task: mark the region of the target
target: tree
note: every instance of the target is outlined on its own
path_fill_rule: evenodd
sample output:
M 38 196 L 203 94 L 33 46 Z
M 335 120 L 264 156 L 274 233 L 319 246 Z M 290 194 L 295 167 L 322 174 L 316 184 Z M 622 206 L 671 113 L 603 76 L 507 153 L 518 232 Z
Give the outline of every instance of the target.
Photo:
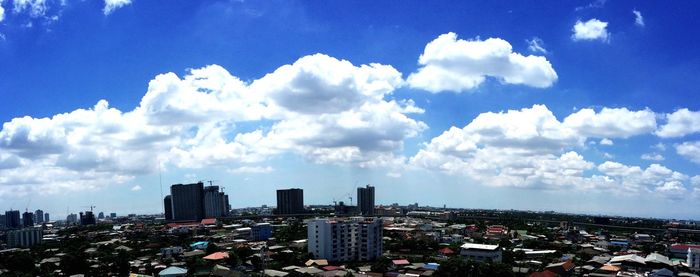
M 382 273 L 387 272 L 391 265 L 392 265 L 392 261 L 391 260 L 383 256 L 379 258 L 371 265 L 371 270 L 374 272 Z

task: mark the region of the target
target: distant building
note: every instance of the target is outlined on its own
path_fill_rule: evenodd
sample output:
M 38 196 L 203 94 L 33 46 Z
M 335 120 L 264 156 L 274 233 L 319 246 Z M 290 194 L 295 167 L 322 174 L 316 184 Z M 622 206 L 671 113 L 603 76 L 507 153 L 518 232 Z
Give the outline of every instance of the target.
M 466 243 L 461 246 L 460 255 L 467 259 L 484 262 L 488 261 L 497 262 L 502 262 L 502 252 L 501 248 L 497 245 L 478 244 L 472 243 Z
M 269 239 L 272 235 L 272 227 L 270 223 L 257 223 L 251 227 L 251 233 L 250 240 L 253 241 L 265 241 Z
M 172 210 L 172 199 L 171 195 L 168 195 L 164 197 L 164 216 L 167 221 L 169 221 L 173 219 Z
M 96 224 L 96 220 L 94 215 L 92 211 L 87 211 L 85 212 L 80 212 L 80 224 L 83 225 L 94 225 Z
M 688 267 L 693 270 L 696 271 L 700 271 L 700 248 L 688 248 L 687 261 Z
M 105 217 L 103 212 L 99 212 L 98 215 L 98 219 L 104 219 Z
M 361 187 L 357 188 L 357 201 L 360 214 L 364 216 L 374 216 L 375 198 L 375 187 L 368 185 L 365 188 Z
M 110 213 L 110 218 L 114 219 L 118 216 L 117 215 L 116 213 Z
M 34 214 L 34 222 L 37 224 L 42 224 L 44 221 L 44 213 L 41 209 L 37 209 Z
M 44 213 L 44 222 L 49 222 L 50 220 L 50 214 L 48 213 Z
M 20 214 L 19 210 L 11 210 L 5 212 L 6 221 L 6 225 L 5 226 L 10 229 L 19 228 L 20 228 L 22 223 L 20 219 Z
M 26 228 L 24 229 L 16 230 L 12 230 L 7 232 L 7 242 L 9 247 L 19 247 L 26 248 L 42 242 L 43 234 L 41 228 Z
M 303 190 L 298 188 L 293 188 L 289 189 L 277 190 L 277 205 L 276 214 L 300 214 L 304 213 Z
M 70 213 L 66 218 L 67 223 L 70 224 L 77 223 L 78 221 L 78 215 L 73 213 Z
M 30 227 L 34 226 L 34 214 L 30 212 L 26 212 L 22 214 L 22 218 L 23 226 L 26 227 Z
M 171 186 L 171 196 L 173 220 L 178 221 L 199 221 L 204 218 L 204 200 L 203 195 L 204 187 L 202 182 L 190 184 L 176 184 Z
M 330 261 L 369 261 L 374 260 L 382 255 L 383 241 L 383 229 L 382 220 L 378 218 L 353 217 L 344 219 L 317 219 L 309 222 L 307 227 L 308 243 L 308 252 L 318 259 L 326 259 Z
M 204 204 L 205 218 L 216 218 L 228 215 L 228 196 L 224 192 L 220 192 L 218 186 L 208 186 L 204 188 Z
M 6 216 L 4 214 L 0 214 L 0 229 L 2 229 L 6 228 Z

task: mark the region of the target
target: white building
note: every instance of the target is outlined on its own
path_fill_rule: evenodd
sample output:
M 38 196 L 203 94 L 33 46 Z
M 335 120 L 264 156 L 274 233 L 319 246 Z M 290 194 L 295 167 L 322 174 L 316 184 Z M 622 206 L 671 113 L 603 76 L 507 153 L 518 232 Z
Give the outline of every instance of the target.
M 352 217 L 354 218 L 336 219 L 316 219 L 309 222 L 307 231 L 308 237 L 308 251 L 319 259 L 326 259 L 330 261 L 368 261 L 376 259 L 382 255 L 382 246 L 383 230 L 382 219 L 374 218 Z
M 42 242 L 43 232 L 41 228 L 27 228 L 19 230 L 12 230 L 7 232 L 7 242 L 9 247 L 19 247 L 26 248 Z
M 502 258 L 502 251 L 498 245 L 477 244 L 471 243 L 464 243 L 461 247 L 460 255 L 465 258 L 477 261 L 486 261 L 501 262 Z
M 700 270 L 700 248 L 688 248 L 687 262 L 689 268 L 696 271 Z

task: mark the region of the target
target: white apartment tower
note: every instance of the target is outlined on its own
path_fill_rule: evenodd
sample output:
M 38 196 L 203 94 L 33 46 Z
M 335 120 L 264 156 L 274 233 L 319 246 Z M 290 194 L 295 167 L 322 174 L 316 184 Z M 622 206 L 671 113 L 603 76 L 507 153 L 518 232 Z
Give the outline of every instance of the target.
M 370 261 L 382 256 L 382 250 L 383 227 L 381 219 L 377 218 L 351 217 L 353 218 L 314 219 L 308 223 L 308 252 L 317 258 L 332 261 Z
M 689 249 L 688 247 L 687 263 L 689 268 L 695 271 L 700 271 L 700 248 L 696 248 L 690 247 Z

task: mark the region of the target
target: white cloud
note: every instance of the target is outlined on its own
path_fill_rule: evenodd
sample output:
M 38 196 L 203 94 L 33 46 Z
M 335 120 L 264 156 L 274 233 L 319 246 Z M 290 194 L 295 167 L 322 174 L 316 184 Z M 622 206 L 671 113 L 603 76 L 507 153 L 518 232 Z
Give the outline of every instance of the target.
M 635 23 L 637 26 L 641 26 L 641 27 L 645 26 L 644 18 L 641 13 L 641 12 L 637 10 L 633 10 L 632 13 L 634 14 L 635 18 Z
M 666 149 L 666 145 L 663 143 L 660 142 L 656 144 L 650 147 L 652 147 L 652 148 L 657 150 L 660 151 L 665 151 Z
M 581 134 L 588 137 L 607 138 L 624 138 L 653 132 L 656 128 L 656 117 L 655 113 L 648 109 L 636 111 L 631 111 L 626 108 L 604 108 L 599 112 L 586 108 L 588 109 L 582 109 L 570 115 L 564 119 L 563 124 L 570 128 L 576 129 Z
M 461 92 L 472 89 L 484 82 L 487 77 L 492 77 L 506 84 L 520 84 L 538 88 L 548 88 L 557 80 L 557 75 L 549 61 L 541 56 L 526 56 L 513 52 L 512 47 L 507 41 L 497 38 L 467 40 L 457 39 L 456 33 L 447 33 L 440 36 L 426 45 L 424 52 L 419 59 L 420 68 L 409 76 L 407 80 L 409 86 L 426 90 L 435 93 L 445 91 Z
M 588 40 L 600 40 L 605 42 L 609 42 L 610 34 L 607 30 L 608 22 L 604 22 L 594 18 L 584 22 L 578 20 L 572 29 L 573 33 L 571 37 L 573 41 Z
M 166 167 L 192 168 L 217 167 L 233 171 L 265 171 L 270 168 L 262 164 L 272 156 L 290 153 L 300 155 L 313 163 L 336 163 L 398 171 L 405 166 L 405 158 L 400 154 L 405 139 L 416 136 L 428 127 L 425 123 L 412 119 L 410 115 L 424 112 L 411 100 L 385 100 L 402 83 L 401 74 L 390 66 L 375 64 L 354 66 L 349 62 L 318 54 L 300 58 L 296 63 L 283 66 L 262 78 L 246 83 L 219 66 L 213 65 L 191 70 L 182 78 L 172 73 L 158 75 L 151 82 L 138 107 L 125 112 L 110 107 L 106 100 L 101 100 L 92 109 L 81 109 L 47 118 L 21 117 L 4 123 L 0 135 L 0 195 L 7 193 L 52 193 L 87 188 L 95 188 L 128 181 L 137 176 L 156 171 L 161 163 Z M 244 122 L 256 122 L 261 125 L 258 129 L 243 132 L 237 127 Z
M 696 141 L 692 142 L 684 142 L 675 146 L 676 150 L 677 153 L 687 159 L 695 163 L 696 163 L 700 164 L 700 141 Z
M 534 37 L 531 39 L 526 41 L 528 44 L 528 49 L 530 52 L 537 53 L 547 54 L 548 52 L 545 48 L 543 40 L 538 37 Z
M 136 185 L 134 186 L 133 186 L 130 190 L 134 192 L 142 190 L 142 187 L 140 185 Z
M 606 138 L 604 138 L 600 140 L 600 145 L 604 145 L 609 146 L 613 145 L 615 143 L 611 140 Z
M 27 11 L 32 18 L 43 17 L 47 12 L 49 7 L 46 0 L 14 0 L 14 13 L 21 13 Z
M 274 171 L 273 167 L 267 166 L 244 166 L 231 170 L 232 173 L 242 174 L 243 173 L 269 173 Z
M 612 189 L 625 193 L 656 193 L 664 197 L 672 199 L 681 199 L 688 191 L 685 184 L 691 179 L 683 174 L 669 169 L 659 164 L 652 164 L 645 169 L 635 166 L 629 166 L 615 162 L 608 161 L 599 165 L 597 169 L 607 177 L 611 179 L 617 185 Z
M 2 22 L 5 18 L 5 11 L 3 7 L 2 8 L 3 1 L 0 1 L 0 22 Z
M 691 111 L 686 108 L 684 108 L 669 114 L 664 114 L 667 121 L 666 125 L 662 125 L 656 133 L 660 137 L 664 138 L 677 137 L 681 137 L 686 135 L 700 132 L 700 111 Z
M 536 105 L 531 108 L 497 113 L 482 113 L 463 128 L 452 127 L 426 144 L 410 160 L 410 164 L 424 169 L 440 171 L 466 177 L 481 185 L 560 189 L 608 191 L 623 194 L 652 192 L 666 198 L 675 199 L 681 198 L 686 191 L 688 177 L 657 164 L 653 164 L 646 169 L 609 161 L 596 166 L 574 150 L 578 148 L 584 148 L 584 143 L 590 136 L 609 135 L 613 137 L 623 137 L 652 132 L 654 123 L 642 124 L 643 128 L 634 125 L 641 120 L 637 113 L 646 114 L 646 110 L 635 112 L 625 110 L 604 108 L 600 113 L 585 112 L 585 118 L 591 124 L 574 124 L 570 121 L 560 122 L 545 106 Z M 616 124 L 610 123 L 607 118 L 613 115 L 620 122 Z M 600 143 L 606 145 L 608 139 L 602 139 Z M 608 158 L 613 158 L 608 153 L 602 153 Z M 612 130 L 603 131 L 604 127 Z M 567 119 L 573 120 L 571 114 Z
M 660 154 L 656 153 L 646 153 L 641 155 L 641 159 L 645 160 L 656 161 L 662 161 L 666 159 Z
M 106 15 L 108 15 L 120 8 L 131 4 L 132 0 L 104 0 L 104 4 L 103 13 Z

